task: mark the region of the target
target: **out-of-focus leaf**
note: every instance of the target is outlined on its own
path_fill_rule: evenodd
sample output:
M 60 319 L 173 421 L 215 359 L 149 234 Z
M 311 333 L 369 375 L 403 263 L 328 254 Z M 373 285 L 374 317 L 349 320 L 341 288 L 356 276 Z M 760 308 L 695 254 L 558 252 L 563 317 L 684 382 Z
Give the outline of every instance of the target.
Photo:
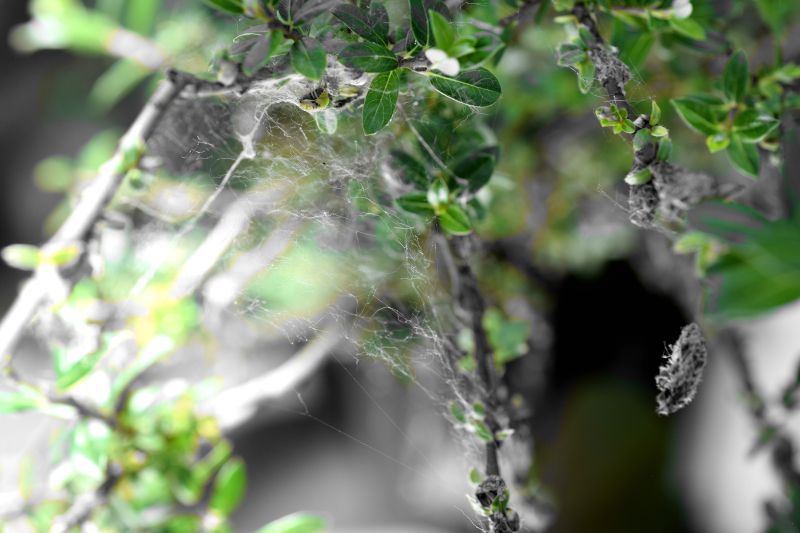
M 723 78 L 723 86 L 725 94 L 730 101 L 737 102 L 742 102 L 746 94 L 749 83 L 749 75 L 747 59 L 743 51 L 740 50 L 731 56 L 725 67 Z
M 327 58 L 326 53 L 322 46 L 313 39 L 306 38 L 296 41 L 292 46 L 290 52 L 291 64 L 296 71 L 311 80 L 320 80 L 325 70 Z
M 747 142 L 738 134 L 732 134 L 730 142 L 727 149 L 727 152 L 732 163 L 744 174 L 753 177 L 759 177 L 760 160 L 757 145 Z
M 671 101 L 676 110 L 687 125 L 701 133 L 708 135 L 712 135 L 720 131 L 721 127 L 721 123 L 725 120 L 726 115 L 722 101 L 716 98 L 704 95 L 674 99 Z
M 453 235 L 465 235 L 471 233 L 472 229 L 472 224 L 469 217 L 463 209 L 456 204 L 448 204 L 443 211 L 438 214 L 439 223 L 444 231 Z
M 320 533 L 324 531 L 326 527 L 325 520 L 320 517 L 302 513 L 298 513 L 278 519 L 259 529 L 256 533 Z
M 244 464 L 239 458 L 234 458 L 224 464 L 217 475 L 214 487 L 209 504 L 209 508 L 214 510 L 225 516 L 229 515 L 232 511 L 236 509 L 244 496 L 247 483 L 246 473 Z

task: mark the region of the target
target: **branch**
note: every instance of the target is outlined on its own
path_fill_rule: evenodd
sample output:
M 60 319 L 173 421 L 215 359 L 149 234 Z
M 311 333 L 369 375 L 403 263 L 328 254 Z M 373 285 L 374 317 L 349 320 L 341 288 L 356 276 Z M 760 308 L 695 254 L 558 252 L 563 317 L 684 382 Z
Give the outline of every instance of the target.
M 121 476 L 115 465 L 109 464 L 106 470 L 105 481 L 95 491 L 79 496 L 65 513 L 55 519 L 50 530 L 51 533 L 66 533 L 79 526 L 83 525 L 86 521 L 90 519 L 94 511 L 105 503 L 109 495 L 119 480 Z
M 207 406 L 218 420 L 222 431 L 231 431 L 252 415 L 259 404 L 280 399 L 301 385 L 317 370 L 345 337 L 345 333 L 339 324 L 331 324 L 283 364 L 263 375 L 226 390 L 211 400 Z
M 101 167 L 94 182 L 83 191 L 78 204 L 56 233 L 43 247 L 56 250 L 77 244 L 86 244 L 97 222 L 110 202 L 127 172 L 137 164 L 146 143 L 172 103 L 191 79 L 171 69 L 166 78 L 151 97 L 133 124 L 120 141 L 112 158 Z M 33 316 L 49 295 L 53 273 L 53 266 L 42 265 L 36 269 L 31 278 L 25 283 L 0 324 L 0 355 L 11 354 L 19 338 Z

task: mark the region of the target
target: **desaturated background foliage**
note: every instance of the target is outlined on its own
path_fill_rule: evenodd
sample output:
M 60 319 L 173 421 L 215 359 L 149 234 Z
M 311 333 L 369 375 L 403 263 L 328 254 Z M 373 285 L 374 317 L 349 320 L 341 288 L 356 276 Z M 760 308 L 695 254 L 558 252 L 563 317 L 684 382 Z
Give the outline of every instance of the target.
M 629 164 L 629 150 L 607 130 L 599 130 L 593 111 L 598 95 L 579 93 L 573 72 L 555 67 L 555 50 L 562 37 L 559 27 L 547 27 L 522 33 L 497 67 L 506 110 L 497 136 L 503 148 L 502 177 L 510 194 L 499 188 L 495 207 L 506 214 L 483 233 L 513 243 L 528 224 L 540 228 L 533 243 L 517 242 L 521 254 L 532 253 L 544 271 L 554 273 L 547 294 L 498 270 L 497 291 L 531 291 L 520 298 L 541 301 L 550 326 L 537 331 L 543 355 L 539 361 L 514 360 L 507 368 L 513 382 L 538 390 L 532 413 L 536 478 L 559 505 L 553 532 L 751 532 L 763 528 L 762 491 L 778 493 L 765 458 L 746 459 L 754 432 L 740 403 L 739 386 L 723 356 L 711 355 L 705 384 L 693 405 L 670 419 L 655 415 L 655 378 L 665 349 L 691 319 L 682 311 L 683 288 L 666 283 L 658 266 L 670 248 L 659 234 L 641 232 L 628 223 L 625 186 L 621 182 Z M 331 361 L 295 396 L 255 417 L 233 434 L 234 447 L 247 464 L 249 492 L 233 519 L 235 531 L 250 531 L 270 520 L 294 511 L 311 511 L 329 518 L 332 532 L 462 532 L 475 531 L 464 495 L 471 491 L 465 475 L 476 458 L 455 436 L 435 389 L 441 385 L 423 374 L 417 380 L 433 388 L 433 394 L 392 375 L 386 363 L 342 354 Z M 34 179 L 39 161 L 56 154 L 74 158 L 99 131 L 124 130 L 135 116 L 151 87 L 144 82 L 108 106 L 88 99 L 96 81 L 112 63 L 106 58 L 51 50 L 20 55 L 6 40 L 12 27 L 29 19 L 24 0 L 5 0 L 0 3 L 0 232 L 0 247 L 15 243 L 39 243 L 46 238 L 45 222 L 61 200 L 60 192 L 44 192 Z M 632 100 L 654 96 L 665 99 L 702 87 L 702 68 L 718 72 L 726 58 L 705 58 L 688 46 L 670 48 L 644 40 L 627 48 L 634 73 Z M 749 326 L 756 372 L 768 385 L 779 386 L 792 371 L 799 344 L 796 332 L 797 314 L 790 311 Z M 18 465 L 28 455 L 36 465 L 46 457 L 49 423 L 42 417 L 3 417 L 0 436 L 0 493 L 16 491 Z M 721 154 L 711 157 L 671 109 L 664 109 L 681 160 L 741 183 L 747 182 Z M 770 32 L 750 5 L 731 31 L 745 36 L 754 63 L 769 61 Z M 175 374 L 199 364 L 236 382 L 271 365 L 270 360 L 225 360 L 224 347 L 214 358 L 169 369 Z M 24 274 L 0 263 L 0 310 L 9 305 Z M 30 339 L 23 344 L 25 369 L 49 364 L 49 356 Z M 785 39 L 787 61 L 800 56 L 800 26 L 789 24 Z M 703 3 L 719 14 L 744 2 L 719 1 Z M 211 56 L 216 37 L 196 42 L 200 55 Z M 191 1 L 165 2 L 174 14 Z M 615 39 L 626 41 L 626 29 L 615 26 Z M 635 93 L 646 80 L 645 94 Z

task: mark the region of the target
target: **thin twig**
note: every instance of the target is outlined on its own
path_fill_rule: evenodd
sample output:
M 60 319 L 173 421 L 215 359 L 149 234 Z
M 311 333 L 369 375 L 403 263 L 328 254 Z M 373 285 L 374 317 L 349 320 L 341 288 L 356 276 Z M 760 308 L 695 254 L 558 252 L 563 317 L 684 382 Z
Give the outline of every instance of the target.
M 43 247 L 56 250 L 79 243 L 86 244 L 96 224 L 119 187 L 125 175 L 124 160 L 131 148 L 147 141 L 172 103 L 186 85 L 190 79 L 175 71 L 169 71 L 166 78 L 151 97 L 135 121 L 120 141 L 113 157 L 101 167 L 95 181 L 84 190 L 77 205 L 53 237 Z M 0 324 L 0 355 L 11 354 L 22 333 L 43 302 L 47 299 L 51 286 L 52 266 L 43 265 L 37 268 L 32 277 L 26 281 Z
M 229 389 L 214 398 L 208 406 L 217 418 L 223 431 L 232 431 L 251 415 L 258 405 L 268 401 L 278 400 L 293 391 L 312 376 L 346 336 L 342 326 L 338 324 L 331 324 L 284 363 L 263 375 Z

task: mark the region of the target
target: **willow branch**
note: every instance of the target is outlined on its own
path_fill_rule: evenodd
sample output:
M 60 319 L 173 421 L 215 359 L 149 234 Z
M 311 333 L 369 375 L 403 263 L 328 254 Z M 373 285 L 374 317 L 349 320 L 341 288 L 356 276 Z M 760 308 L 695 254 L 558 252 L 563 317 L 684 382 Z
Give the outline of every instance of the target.
M 144 146 L 174 100 L 188 83 L 189 78 L 175 71 L 169 71 L 166 78 L 151 97 L 132 125 L 120 141 L 112 158 L 101 167 L 95 180 L 82 193 L 77 205 L 53 237 L 42 248 L 55 250 L 74 245 L 86 245 L 96 224 L 118 189 L 127 171 L 133 166 L 126 160 L 137 146 Z M 52 284 L 53 266 L 43 265 L 37 268 L 30 279 L 26 281 L 0 324 L 0 355 L 11 354 L 22 333 L 43 302 L 47 300 Z

